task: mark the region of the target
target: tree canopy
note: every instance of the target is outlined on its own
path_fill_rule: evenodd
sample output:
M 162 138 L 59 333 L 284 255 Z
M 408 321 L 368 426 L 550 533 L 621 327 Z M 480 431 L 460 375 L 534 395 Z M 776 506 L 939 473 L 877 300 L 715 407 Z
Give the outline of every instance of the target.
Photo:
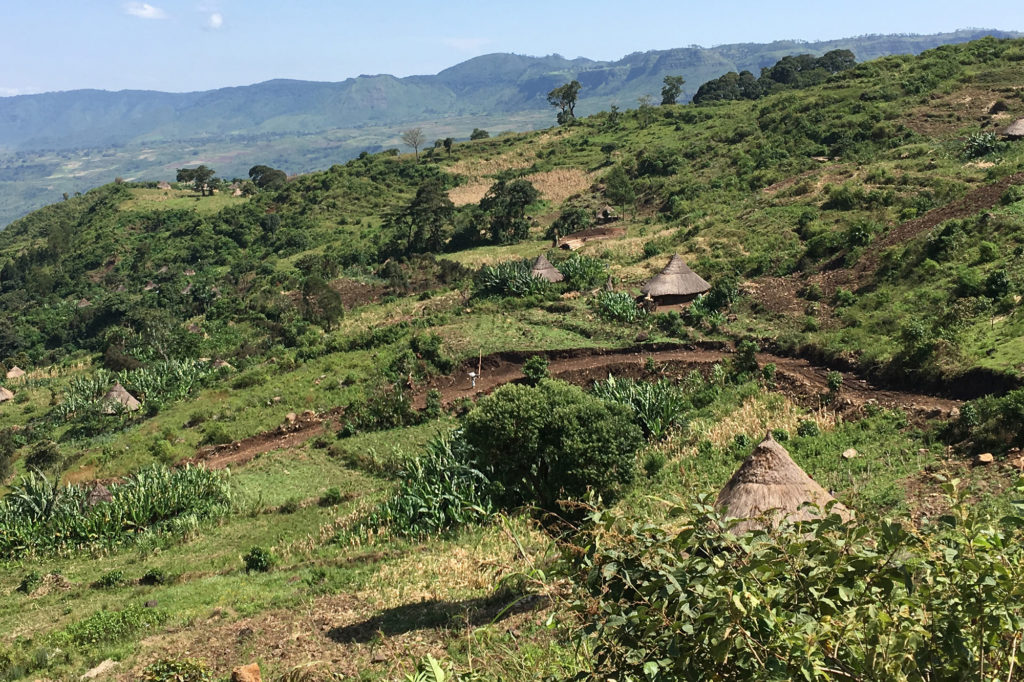
M 661 91 L 662 98 L 661 105 L 667 105 L 676 104 L 682 91 L 682 87 L 685 82 L 682 76 L 676 75 L 669 75 L 664 78 L 664 85 Z
M 177 182 L 189 183 L 203 196 L 208 194 L 212 196 L 213 192 L 212 184 L 215 174 L 214 170 L 204 165 L 200 165 L 196 168 L 192 169 L 185 168 L 181 169 L 177 169 L 176 178 Z
M 574 79 L 568 83 L 555 88 L 548 93 L 547 98 L 550 104 L 560 109 L 557 118 L 558 124 L 565 124 L 571 120 L 575 119 L 574 108 L 576 104 L 581 86 L 580 82 Z

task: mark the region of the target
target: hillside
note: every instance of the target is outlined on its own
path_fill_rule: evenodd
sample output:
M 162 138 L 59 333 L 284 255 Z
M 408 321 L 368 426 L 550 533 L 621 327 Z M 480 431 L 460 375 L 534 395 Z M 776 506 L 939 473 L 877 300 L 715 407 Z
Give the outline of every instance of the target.
M 111 183 L 31 213 L 0 233 L 0 362 L 28 373 L 0 381 L 14 395 L 0 404 L 0 470 L 7 491 L 0 512 L 0 679 L 75 678 L 107 658 L 116 662 L 110 676 L 127 680 L 191 665 L 223 678 L 234 666 L 257 659 L 267 679 L 395 679 L 431 655 L 461 679 L 708 678 L 713 673 L 741 679 L 949 679 L 980 666 L 1004 678 L 1017 662 L 1024 561 L 1019 511 L 1024 363 L 1024 143 L 998 134 L 1024 113 L 1024 40 L 986 39 L 858 64 L 819 83 L 744 100 L 600 111 L 555 128 L 471 140 L 414 154 L 373 153 L 237 197 L 225 183 L 210 197 L 182 184 Z M 735 539 L 710 508 L 716 494 L 765 434 L 857 518 Z M 678 253 L 711 287 L 683 308 L 638 309 L 634 297 Z M 543 254 L 565 278 L 552 284 L 529 275 L 529 264 Z M 136 411 L 104 397 L 116 381 L 141 401 Z M 554 230 L 577 249 L 552 248 Z
M 988 35 L 1014 37 L 1010 32 L 974 29 L 926 36 L 867 36 L 823 42 L 780 41 L 768 44 L 733 44 L 709 48 L 695 47 L 631 54 L 616 62 L 497 54 L 478 57 L 433 75 L 398 78 L 388 75 L 369 75 L 334 83 L 275 80 L 253 85 L 190 93 L 74 91 L 0 98 L 0 226 L 66 193 L 82 191 L 114 179 L 171 180 L 177 167 L 202 160 L 213 165 L 227 177 L 244 177 L 255 153 L 292 173 L 306 172 L 349 159 L 360 153 L 398 145 L 398 130 L 404 126 L 423 125 L 431 139 L 450 136 L 464 140 L 475 127 L 505 130 L 528 130 L 549 125 L 552 118 L 546 96 L 551 89 L 576 77 L 582 84 L 580 113 L 594 113 L 615 104 L 630 108 L 642 94 L 658 96 L 665 75 L 684 76 L 683 100 L 689 98 L 701 83 L 729 71 L 758 71 L 790 53 L 822 54 L 833 49 L 851 49 L 861 61 L 896 53 L 917 53 L 941 44 L 962 42 Z

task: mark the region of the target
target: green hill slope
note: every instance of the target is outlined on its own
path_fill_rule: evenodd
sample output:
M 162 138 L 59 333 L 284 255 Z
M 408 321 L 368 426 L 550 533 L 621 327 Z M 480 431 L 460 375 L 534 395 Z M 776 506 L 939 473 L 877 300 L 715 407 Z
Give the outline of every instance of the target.
M 1024 40 L 987 39 L 863 63 L 811 87 L 785 90 L 754 100 L 602 111 L 556 128 L 480 139 L 408 154 L 373 153 L 237 197 L 226 183 L 211 197 L 186 187 L 114 182 L 36 211 L 0 232 L 0 362 L 29 372 L 3 381 L 14 397 L 0 404 L 0 450 L 4 484 L 17 490 L 0 510 L 0 678 L 71 677 L 110 656 L 129 678 L 157 659 L 199 652 L 219 675 L 254 657 L 276 675 L 314 661 L 372 679 L 395 678 L 429 652 L 464 673 L 514 680 L 615 673 L 616 650 L 590 656 L 580 629 L 611 628 L 612 644 L 627 641 L 630 618 L 601 619 L 627 607 L 628 586 L 594 596 L 583 588 L 617 581 L 608 551 L 651 571 L 647 546 L 670 567 L 699 555 L 674 556 L 665 537 L 712 527 L 676 506 L 709 501 L 767 430 L 865 525 L 779 539 L 819 568 L 842 572 L 844 591 L 827 618 L 816 611 L 808 627 L 831 638 L 839 610 L 934 597 L 912 642 L 921 669 L 947 660 L 945 635 L 974 625 L 929 629 L 958 616 L 944 591 L 861 596 L 860 574 L 883 539 L 914 560 L 905 575 L 928 584 L 915 565 L 957 572 L 1011 565 L 974 604 L 1017 604 L 1020 534 L 1009 524 L 983 532 L 982 568 L 940 548 L 960 541 L 950 522 L 937 532 L 925 522 L 953 508 L 970 536 L 977 516 L 1012 511 L 1024 364 L 1024 142 L 997 134 L 1024 112 Z M 551 578 L 561 525 L 535 522 L 518 505 L 539 504 L 580 481 L 598 484 L 624 535 L 566 549 L 577 572 Z M 680 309 L 638 309 L 639 288 L 676 253 L 712 285 L 709 294 Z M 131 478 L 140 509 L 107 519 L 84 503 L 86 491 L 61 492 L 24 475 L 32 464 L 70 484 Z M 231 477 L 195 478 L 166 508 L 147 502 L 147 485 L 177 486 L 160 467 L 190 462 L 231 469 Z M 532 279 L 524 265 L 544 254 L 566 277 L 555 285 Z M 116 380 L 142 401 L 139 411 L 112 409 L 104 396 Z M 628 646 L 659 661 L 661 625 Z M 949 478 L 972 486 L 966 507 L 941 498 Z M 200 504 L 194 490 L 230 490 L 230 502 Z M 11 512 L 38 495 L 51 501 L 46 514 Z M 969 643 L 963 649 L 1005 669 L 1003 656 Z M 855 649 L 835 648 L 844 665 L 866 665 Z M 572 254 L 551 241 L 593 226 L 602 229 L 570 239 Z M 710 555 L 736 571 L 733 545 Z M 546 372 L 588 390 L 551 382 L 528 388 Z M 849 564 L 831 541 L 869 557 Z M 1013 641 L 1016 630 L 999 621 L 992 636 Z M 514 468 L 534 452 L 547 453 L 541 465 Z M 807 606 L 791 581 L 793 610 Z M 682 611 L 669 624 L 693 626 Z

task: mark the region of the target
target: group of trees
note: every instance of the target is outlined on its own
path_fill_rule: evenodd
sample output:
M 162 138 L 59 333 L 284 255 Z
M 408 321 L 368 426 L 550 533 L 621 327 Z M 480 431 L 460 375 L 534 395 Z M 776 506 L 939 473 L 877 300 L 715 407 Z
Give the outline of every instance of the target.
M 580 81 L 574 80 L 553 89 L 547 95 L 548 102 L 559 109 L 556 119 L 559 125 L 563 125 L 575 120 L 575 108 L 581 88 Z M 668 75 L 663 80 L 663 86 L 661 92 L 661 105 L 672 105 L 677 103 L 682 91 L 682 87 L 685 82 L 684 77 L 677 75 Z M 641 109 L 650 108 L 650 95 L 645 95 L 640 98 Z
M 731 72 L 702 84 L 693 98 L 693 102 L 698 104 L 712 101 L 750 99 L 757 99 L 782 89 L 808 87 L 822 82 L 831 75 L 854 67 L 857 63 L 854 54 L 849 50 L 833 50 L 817 58 L 809 54 L 784 57 L 771 67 L 761 69 L 761 74 L 758 79 L 750 71 Z
M 176 181 L 182 183 L 190 183 L 198 193 L 202 196 L 212 195 L 214 191 L 214 185 L 216 180 L 215 175 L 216 171 L 204 165 L 200 165 L 196 168 L 187 168 L 177 169 L 176 176 Z

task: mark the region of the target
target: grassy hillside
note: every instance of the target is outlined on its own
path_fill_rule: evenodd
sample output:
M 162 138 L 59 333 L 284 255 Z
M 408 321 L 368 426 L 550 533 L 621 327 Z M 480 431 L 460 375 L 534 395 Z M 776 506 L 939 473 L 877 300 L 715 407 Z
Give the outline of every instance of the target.
M 954 597 L 934 585 L 973 585 L 968 569 L 999 574 L 975 602 L 989 614 L 986 645 L 964 644 L 959 656 L 1005 670 L 1019 618 L 1019 580 L 1019 530 L 986 526 L 985 514 L 1015 514 L 1020 407 L 1024 214 L 1024 143 L 993 134 L 1024 114 L 1024 40 L 984 40 L 861 64 L 814 86 L 738 101 L 599 112 L 553 129 L 462 142 L 413 155 L 374 153 L 242 197 L 128 182 L 109 184 L 37 211 L 0 232 L 0 362 L 29 374 L 2 381 L 15 395 L 0 405 L 0 471 L 7 494 L 0 506 L 0 679 L 74 678 L 109 657 L 119 679 L 135 679 L 153 662 L 199 657 L 218 676 L 255 659 L 272 679 L 304 666 L 311 680 L 339 674 L 386 680 L 409 673 L 428 653 L 463 677 L 492 679 L 653 674 L 684 641 L 693 670 L 711 670 L 693 636 L 665 643 L 673 628 L 694 626 L 685 608 L 654 628 L 630 586 L 616 582 L 620 564 L 657 586 L 675 571 L 721 571 L 750 585 L 731 614 L 732 595 L 700 605 L 738 670 L 749 662 L 762 677 L 840 679 L 835 666 L 893 680 L 886 656 L 865 663 L 858 649 L 800 648 L 789 624 L 804 621 L 826 641 L 871 639 L 867 629 L 834 623 L 876 623 L 866 609 L 903 600 L 920 637 L 890 644 L 919 651 L 915 665 L 930 672 L 957 647 L 941 632 L 972 632 L 977 622 L 941 607 Z M 786 602 L 801 618 L 778 616 L 778 640 L 723 636 L 776 580 L 787 596 L 786 576 L 742 573 L 757 562 L 692 563 L 712 554 L 673 551 L 716 541 L 690 504 L 707 504 L 767 430 L 860 521 L 774 541 L 802 548 L 797 558 L 845 577 L 821 588 L 837 610 L 809 614 L 797 588 Z M 640 285 L 680 253 L 713 289 L 683 311 L 645 313 L 632 303 Z M 863 571 L 891 580 L 877 543 L 890 543 L 921 590 L 882 596 L 862 586 Z M 617 232 L 570 252 L 552 248 L 551 235 L 593 227 L 598 210 L 612 205 Z M 550 496 L 583 495 L 587 484 L 604 495 L 591 514 L 569 506 L 554 523 Z M 542 254 L 567 275 L 551 286 L 526 277 L 518 262 Z M 142 409 L 106 414 L 103 396 L 116 380 L 141 400 Z M 86 504 L 93 481 L 105 481 L 114 501 Z M 938 529 L 929 523 L 950 511 L 962 522 Z M 495 455 L 486 448 L 508 435 L 520 439 Z M 830 544 L 833 540 L 860 558 L 847 565 Z M 729 544 L 723 555 L 771 550 Z M 756 658 L 789 647 L 777 666 Z M 990 466 L 970 466 L 982 451 L 995 455 Z M 920 566 L 950 572 L 930 583 Z M 948 558 L 973 551 L 978 564 Z
M 657 98 L 665 75 L 685 77 L 681 102 L 687 100 L 701 83 L 729 71 L 759 71 L 784 56 L 797 53 L 819 55 L 834 49 L 850 49 L 863 61 L 887 54 L 916 53 L 942 44 L 966 42 L 986 35 L 1007 38 L 1017 34 L 994 30 L 973 29 L 933 35 L 867 36 L 815 43 L 795 41 L 683 48 L 632 54 L 614 62 L 498 54 L 477 57 L 433 75 L 398 78 L 388 75 L 366 75 L 336 83 L 277 80 L 246 86 L 191 93 L 76 91 L 0 98 L 0 208 L 0 226 L 68 193 L 83 191 L 114 179 L 172 180 L 176 168 L 205 161 L 227 177 L 243 177 L 256 158 L 298 174 L 350 159 L 360 153 L 399 145 L 399 130 L 422 125 L 430 140 L 452 136 L 465 140 L 473 129 L 528 130 L 547 126 L 554 117 L 545 97 L 550 90 L 577 77 L 583 85 L 579 112 L 589 114 L 617 105 L 629 108 L 644 94 Z

